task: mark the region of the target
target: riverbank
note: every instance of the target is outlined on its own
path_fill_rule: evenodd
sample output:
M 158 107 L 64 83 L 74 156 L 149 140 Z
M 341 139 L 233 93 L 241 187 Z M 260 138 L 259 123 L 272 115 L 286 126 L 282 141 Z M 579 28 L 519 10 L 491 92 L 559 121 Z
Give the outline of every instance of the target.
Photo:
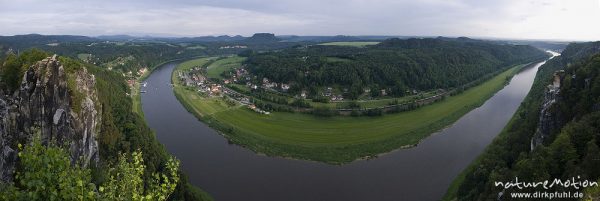
M 133 112 L 143 117 L 144 115 L 142 108 L 141 101 L 141 94 L 140 96 L 141 88 L 141 82 L 142 82 L 148 78 L 157 68 L 166 64 L 170 62 L 172 62 L 194 58 L 198 58 L 203 56 L 197 56 L 188 58 L 173 59 L 165 61 L 153 66 L 153 67 L 146 71 L 139 77 L 131 88 L 131 91 L 130 91 L 132 99 L 132 104 Z
M 457 200 L 459 190 L 467 178 L 469 174 L 473 175 L 475 171 L 484 166 L 485 160 L 497 157 L 495 154 L 500 150 L 507 150 L 499 146 L 507 144 L 508 139 L 514 138 L 513 134 L 517 128 L 525 122 L 527 122 L 524 118 L 532 109 L 536 114 L 539 107 L 535 106 L 537 102 L 541 102 L 542 96 L 544 92 L 545 83 L 546 83 L 551 74 L 558 70 L 556 66 L 545 66 L 543 62 L 540 66 L 533 83 L 531 89 L 520 106 L 500 133 L 494 138 L 494 142 L 487 147 L 481 155 L 480 155 L 474 160 L 454 178 L 447 191 L 442 199 L 444 201 L 450 201 Z M 555 52 L 552 52 L 553 56 L 546 61 L 548 61 L 555 57 L 561 55 Z M 532 119 L 537 119 L 537 117 Z
M 452 96 L 443 101 L 411 111 L 377 117 L 317 117 L 305 114 L 276 112 L 269 115 L 259 114 L 245 107 L 225 104 L 218 98 L 203 97 L 192 88 L 183 87 L 178 80 L 172 77 L 174 94 L 186 109 L 198 118 L 217 130 L 231 142 L 244 146 L 256 152 L 268 155 L 318 161 L 335 164 L 347 163 L 362 158 L 370 158 L 400 148 L 416 145 L 422 139 L 454 122 L 466 113 L 482 104 L 505 85 L 506 81 L 520 70 L 525 65 L 521 65 L 511 68 L 497 75 L 491 79 L 477 86 L 471 88 L 458 95 Z M 182 67 L 178 66 L 175 71 Z

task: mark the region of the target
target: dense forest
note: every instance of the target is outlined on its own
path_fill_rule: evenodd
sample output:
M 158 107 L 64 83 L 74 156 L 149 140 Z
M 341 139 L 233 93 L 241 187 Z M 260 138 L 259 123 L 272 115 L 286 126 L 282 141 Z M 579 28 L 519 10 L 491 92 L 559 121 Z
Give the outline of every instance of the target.
M 540 68 L 533 86 L 529 94 L 513 118 L 503 131 L 477 160 L 463 173 L 464 177 L 457 189 L 451 189 L 449 193 L 450 197 L 455 197 L 459 200 L 495 200 L 501 191 L 506 196 L 515 189 L 503 191 L 501 187 L 494 187 L 494 181 L 514 181 L 516 176 L 521 181 L 535 182 L 558 179 L 569 179 L 597 181 L 600 177 L 600 53 L 600 42 L 589 43 L 571 44 L 564 50 L 560 56 L 549 61 Z M 560 77 L 561 83 L 557 97 L 550 96 L 549 86 L 554 80 Z M 532 140 L 540 132 L 545 133 L 541 145 L 536 146 Z M 595 196 L 594 200 L 599 198 L 599 188 L 587 189 L 588 196 Z M 555 186 L 550 192 L 576 190 L 572 188 L 560 188 Z M 525 192 L 544 190 L 540 187 L 516 191 Z
M 119 73 L 88 64 L 66 57 L 58 58 L 68 73 L 85 66 L 95 77 L 99 101 L 102 106 L 100 132 L 97 140 L 100 147 L 100 165 L 91 170 L 91 181 L 100 184 L 112 180 L 105 170 L 109 170 L 109 164 L 118 164 L 122 153 L 133 153 L 140 152 L 144 154 L 140 158 L 144 165 L 143 170 L 144 174 L 143 181 L 147 187 L 154 179 L 153 173 L 158 172 L 170 175 L 168 167 L 170 156 L 161 144 L 156 140 L 153 132 L 146 124 L 142 117 L 132 112 L 132 101 L 126 94 L 130 92 L 123 76 Z M 5 94 L 11 94 L 21 82 L 25 70 L 35 62 L 47 57 L 49 53 L 34 49 L 23 52 L 19 55 L 9 54 L 0 69 L 0 85 Z M 198 190 L 188 183 L 184 174 L 179 171 L 178 176 L 180 181 L 170 199 L 177 200 L 202 200 L 209 199 L 206 194 Z
M 317 94 L 320 88 L 330 86 L 347 89 L 351 98 L 355 98 L 368 88 L 372 91 L 387 90 L 391 96 L 403 96 L 409 89 L 425 90 L 456 87 L 468 83 L 488 74 L 504 69 L 511 65 L 530 62 L 548 57 L 544 52 L 530 46 L 499 44 L 465 38 L 450 39 L 446 38 L 411 39 L 404 40 L 395 38 L 386 40 L 376 45 L 363 47 L 329 46 L 318 45 L 310 46 L 298 46 L 280 51 L 263 53 L 248 53 L 249 58 L 246 63 L 250 71 L 261 80 L 263 77 L 278 83 L 291 83 L 290 93 L 297 93 L 301 90 L 308 90 L 312 94 Z
M 28 34 L 30 35 L 0 36 L 0 50 L 3 54 L 0 59 L 8 49 L 17 54 L 21 51 L 25 51 L 31 48 L 35 48 L 73 58 L 78 58 L 82 61 L 102 67 L 116 70 L 125 73 L 130 71 L 134 73 L 144 67 L 151 68 L 168 60 L 188 58 L 203 55 L 223 55 L 236 54 L 251 49 L 259 51 L 283 48 L 306 43 L 292 42 L 281 42 L 271 34 L 256 34 L 251 37 L 208 37 L 186 38 L 143 38 L 120 36 L 110 37 L 106 36 L 97 38 L 81 36 L 59 35 L 47 35 Z

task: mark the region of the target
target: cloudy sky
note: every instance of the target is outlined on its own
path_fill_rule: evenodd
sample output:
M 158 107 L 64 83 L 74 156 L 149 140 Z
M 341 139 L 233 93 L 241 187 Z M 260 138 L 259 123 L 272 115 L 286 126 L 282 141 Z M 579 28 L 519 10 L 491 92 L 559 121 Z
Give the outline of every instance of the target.
M 58 0 L 44 1 L 22 0 L 0 0 L 0 35 L 9 35 L 33 33 L 48 34 L 68 34 L 93 36 L 118 34 L 168 36 L 235 35 L 250 35 L 256 32 L 270 32 L 279 35 L 391 35 L 455 36 L 535 39 L 600 40 L 600 0 L 403 0 L 202 0 L 198 1 L 188 0 L 129 0 Z

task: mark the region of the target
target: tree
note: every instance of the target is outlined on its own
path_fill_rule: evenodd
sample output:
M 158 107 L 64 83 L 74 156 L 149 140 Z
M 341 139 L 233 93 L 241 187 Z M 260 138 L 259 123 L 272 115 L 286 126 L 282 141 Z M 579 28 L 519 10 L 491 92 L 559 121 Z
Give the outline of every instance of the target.
M 40 50 L 36 49 L 32 49 L 22 53 L 18 56 L 14 54 L 9 54 L 6 59 L 5 62 L 0 69 L 0 73 L 2 76 L 2 80 L 7 88 L 6 89 L 12 92 L 16 90 L 19 86 L 22 80 L 24 72 L 33 64 L 38 61 L 48 57 L 48 54 Z
M 22 78 L 22 74 L 21 65 L 16 55 L 10 53 L 7 57 L 5 62 L 0 70 L 0 72 L 2 76 L 2 80 L 4 84 L 6 87 L 6 89 L 12 92 L 17 89 Z
M 15 178 L 15 183 L 4 187 L 0 193 L 0 200 L 135 200 L 139 201 L 146 200 L 166 200 L 174 190 L 179 180 L 178 172 L 179 162 L 172 157 L 166 164 L 168 175 L 153 173 L 153 179 L 145 183 L 143 179 L 145 169 L 141 152 L 134 152 L 130 154 L 121 154 L 115 167 L 108 170 L 109 179 L 98 187 L 92 182 L 90 169 L 78 163 L 72 165 L 67 149 L 53 146 L 43 146 L 39 137 L 34 137 L 33 143 L 24 148 L 19 144 L 20 149 L 19 156 L 20 161 Z
M 590 201 L 596 201 L 600 199 L 600 186 L 596 186 L 594 187 L 593 187 L 585 189 L 585 194 L 584 192 L 585 197 L 581 200 Z M 600 180 L 596 181 L 599 183 L 600 183 Z
M 600 177 L 600 149 L 597 144 L 596 145 L 594 138 L 587 143 L 587 152 L 584 157 L 582 161 L 582 167 L 589 178 L 596 178 Z

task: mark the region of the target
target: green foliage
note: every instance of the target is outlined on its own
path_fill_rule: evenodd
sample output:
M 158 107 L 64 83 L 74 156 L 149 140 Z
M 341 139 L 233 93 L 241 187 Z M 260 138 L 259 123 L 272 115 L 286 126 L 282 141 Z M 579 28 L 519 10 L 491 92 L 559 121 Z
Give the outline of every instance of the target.
M 303 89 L 308 89 L 310 94 L 318 94 L 316 90 L 321 87 L 334 86 L 348 89 L 346 97 L 355 99 L 361 95 L 365 87 L 371 88 L 371 95 L 377 97 L 380 89 L 385 89 L 388 95 L 395 96 L 404 96 L 407 89 L 431 90 L 431 89 L 459 87 L 482 77 L 501 70 L 507 66 L 539 60 L 548 57 L 544 52 L 529 46 L 505 45 L 473 40 L 431 39 L 410 39 L 406 40 L 390 39 L 379 44 L 360 48 L 355 47 L 319 45 L 301 49 L 291 48 L 280 51 L 255 54 L 250 56 L 246 63 L 250 72 L 258 76 L 259 80 L 265 78 L 278 83 L 292 83 Z M 345 58 L 344 62 L 331 62 L 331 58 Z
M 72 164 L 68 152 L 62 148 L 42 145 L 38 135 L 33 142 L 18 153 L 20 161 L 15 179 L 15 184 L 6 186 L 0 194 L 1 200 L 112 200 L 166 200 L 175 189 L 179 180 L 178 172 L 179 162 L 171 157 L 168 161 L 166 167 L 168 174 L 152 173 L 153 181 L 145 183 L 143 179 L 145 169 L 141 152 L 134 152 L 130 155 L 121 153 L 115 168 L 110 168 L 107 174 L 110 175 L 110 179 L 97 187 L 92 181 L 91 170 L 78 163 Z
M 594 43 L 572 44 L 563 51 L 561 56 L 549 61 L 539 69 L 536 79 L 529 94 L 502 133 L 488 147 L 481 156 L 464 171 L 450 190 L 445 200 L 455 199 L 462 200 L 483 200 L 496 199 L 497 194 L 501 189 L 493 187 L 493 181 L 501 180 L 505 181 L 514 179 L 518 175 L 520 180 L 536 181 L 555 178 L 564 179 L 579 176 L 583 179 L 596 180 L 600 177 L 600 151 L 598 150 L 600 125 L 600 69 L 600 42 Z M 554 72 L 561 69 L 565 70 L 564 77 L 560 89 L 560 94 L 556 102 L 549 110 L 555 119 L 545 123 L 554 128 L 550 130 L 550 135 L 544 144 L 530 152 L 530 140 L 538 127 L 541 105 L 544 99 L 545 87 L 551 82 Z M 594 191 L 598 197 L 597 187 Z
M 3 84 L 6 88 L 7 90 L 12 91 L 16 90 L 20 83 L 22 78 L 23 71 L 21 67 L 21 65 L 18 61 L 17 56 L 13 54 L 9 54 L 7 57 L 5 62 L 0 70 L 1 75 Z
M 504 87 L 505 77 L 514 75 L 521 68 L 515 67 L 496 76 L 480 85 L 470 88 L 461 94 L 450 97 L 445 101 L 421 107 L 413 111 L 387 115 L 379 117 L 349 117 L 345 116 L 322 117 L 301 113 L 274 112 L 268 115 L 260 114 L 245 107 L 233 108 L 224 108 L 221 100 L 217 101 L 213 98 L 201 97 L 196 91 L 179 86 L 177 77 L 172 75 L 172 80 L 175 84 L 173 89 L 176 97 L 186 109 L 215 129 L 220 131 L 233 143 L 240 144 L 254 151 L 270 155 L 312 160 L 338 164 L 350 162 L 359 158 L 370 157 L 396 149 L 403 146 L 409 146 L 417 143 L 423 138 L 455 121 L 472 109 L 481 105 L 496 92 Z M 330 107 L 329 111 L 321 106 L 315 106 L 326 113 L 337 112 Z M 387 104 L 390 100 L 384 100 L 382 104 Z M 364 103 L 360 105 L 365 108 Z
M 73 59 L 66 57 L 59 57 L 58 59 L 66 72 L 67 82 L 67 88 L 69 92 L 71 101 L 71 109 L 76 113 L 80 113 L 81 109 L 81 105 L 86 95 L 77 90 L 75 74 L 76 71 L 82 70 L 84 65 L 80 63 Z
M 172 158 L 167 161 L 166 168 L 167 175 L 156 173 L 152 173 L 152 180 L 149 182 L 144 182 L 145 165 L 143 163 L 143 158 L 141 152 L 133 152 L 130 160 L 126 154 L 121 154 L 115 168 L 109 169 L 110 179 L 100 186 L 99 191 L 102 197 L 108 200 L 166 200 L 174 190 L 179 180 L 178 168 L 180 162 Z
M 2 79 L 3 84 L 9 92 L 13 92 L 19 87 L 22 80 L 24 74 L 27 69 L 36 62 L 45 58 L 49 55 L 44 52 L 37 49 L 31 49 L 31 50 L 23 52 L 19 55 L 11 54 L 8 55 L 5 61 L 0 68 L 0 72 Z
M 74 166 L 71 165 L 69 154 L 64 150 L 56 147 L 48 147 L 42 146 L 38 136 L 29 147 L 28 145 L 18 154 L 20 161 L 15 178 L 15 185 L 8 191 L 3 193 L 2 198 L 9 200 L 92 200 L 96 197 L 95 186 L 91 181 L 90 170 L 82 167 L 78 165 Z
M 111 162 L 120 157 L 118 153 L 129 153 L 137 151 L 144 153 L 143 158 L 146 174 L 144 174 L 146 184 L 154 179 L 151 173 L 156 172 L 161 172 L 168 169 L 164 167 L 169 161 L 169 155 L 164 148 L 155 137 L 154 133 L 146 124 L 143 118 L 132 111 L 132 100 L 124 94 L 129 93 L 129 88 L 125 82 L 125 78 L 119 73 L 96 67 L 88 64 L 84 64 L 88 69 L 88 71 L 95 75 L 99 101 L 102 107 L 102 118 L 100 134 L 98 140 L 100 148 L 100 152 L 101 160 Z M 186 198 L 186 200 L 210 200 L 209 196 L 199 196 L 198 190 L 188 184 L 177 185 L 172 199 L 176 200 Z M 178 172 L 180 179 L 183 173 Z M 168 172 L 162 172 L 165 174 L 171 174 Z
M 587 201 L 595 201 L 600 200 L 600 186 L 596 186 L 596 187 L 586 189 L 585 194 L 585 198 L 582 200 Z M 596 181 L 599 183 L 600 183 L 600 180 Z
M 324 107 L 320 106 L 322 107 L 315 107 L 313 111 L 312 112 L 314 115 L 322 117 L 328 117 L 335 116 L 337 113 L 338 112 L 328 107 Z

